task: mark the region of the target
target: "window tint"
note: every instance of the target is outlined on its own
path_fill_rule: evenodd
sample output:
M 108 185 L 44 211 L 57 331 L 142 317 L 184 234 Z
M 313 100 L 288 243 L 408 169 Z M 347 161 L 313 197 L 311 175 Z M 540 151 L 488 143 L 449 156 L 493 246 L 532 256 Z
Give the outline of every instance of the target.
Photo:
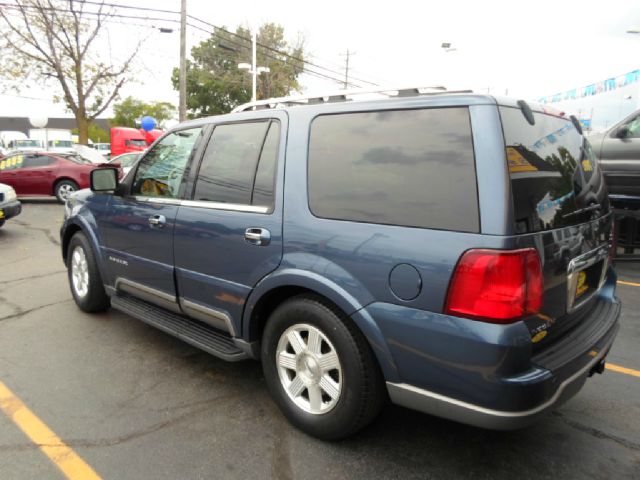
M 500 107 L 507 152 L 508 165 L 513 197 L 516 228 L 517 233 L 527 233 L 579 224 L 590 220 L 599 212 L 595 210 L 584 212 L 582 208 L 597 204 L 602 205 L 600 212 L 608 211 L 608 202 L 602 176 L 592 149 L 587 140 L 578 133 L 570 120 L 540 113 L 534 113 L 535 125 L 530 125 L 518 108 Z
M 261 206 L 273 207 L 274 203 L 274 199 L 275 179 L 280 131 L 280 127 L 279 123 L 274 121 L 270 125 L 262 150 L 255 178 L 252 201 L 252 205 Z
M 47 156 L 37 155 L 30 155 L 25 157 L 23 165 L 23 168 L 27 168 L 42 167 L 50 165 L 56 161 L 52 158 Z
M 132 195 L 155 196 L 177 198 L 185 169 L 201 137 L 202 127 L 174 132 L 166 136 L 149 151 L 141 160 L 137 169 L 132 189 Z
M 145 140 L 139 139 L 132 139 L 124 141 L 126 146 L 131 146 L 144 147 L 147 145 Z M 108 150 L 108 147 L 100 147 L 101 150 Z
M 216 126 L 207 147 L 198 175 L 195 188 L 194 200 L 249 205 L 258 161 L 269 125 L 268 121 L 261 122 L 233 124 Z
M 312 122 L 309 152 L 309 201 L 312 212 L 317 216 L 335 219 L 472 232 L 479 231 L 478 207 L 475 166 L 468 108 L 439 108 L 418 110 L 386 111 L 320 116 Z

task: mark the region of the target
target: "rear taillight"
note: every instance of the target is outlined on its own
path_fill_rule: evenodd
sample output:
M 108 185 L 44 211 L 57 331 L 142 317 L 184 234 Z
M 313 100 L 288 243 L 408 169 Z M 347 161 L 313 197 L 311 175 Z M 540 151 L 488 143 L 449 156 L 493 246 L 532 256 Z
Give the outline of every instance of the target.
M 543 289 L 543 278 L 540 258 L 536 249 L 529 248 L 510 251 L 482 249 L 475 249 L 465 252 L 459 261 L 452 278 L 445 307 L 446 314 L 480 320 L 492 323 L 512 323 L 527 315 L 538 313 L 542 305 Z

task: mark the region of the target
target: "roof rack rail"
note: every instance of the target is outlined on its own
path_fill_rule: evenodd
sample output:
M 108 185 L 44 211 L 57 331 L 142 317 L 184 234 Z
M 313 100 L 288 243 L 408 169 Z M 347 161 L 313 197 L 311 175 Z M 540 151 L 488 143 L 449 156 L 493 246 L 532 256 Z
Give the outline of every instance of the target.
M 461 90 L 449 91 L 443 86 L 429 86 L 427 87 L 399 87 L 368 89 L 359 89 L 341 90 L 323 94 L 292 96 L 261 100 L 240 105 L 232 110 L 232 113 L 255 110 L 281 108 L 299 105 L 307 105 L 342 102 L 353 101 L 357 99 L 353 97 L 372 95 L 381 95 L 391 98 L 433 95 L 457 93 L 472 93 L 472 90 Z

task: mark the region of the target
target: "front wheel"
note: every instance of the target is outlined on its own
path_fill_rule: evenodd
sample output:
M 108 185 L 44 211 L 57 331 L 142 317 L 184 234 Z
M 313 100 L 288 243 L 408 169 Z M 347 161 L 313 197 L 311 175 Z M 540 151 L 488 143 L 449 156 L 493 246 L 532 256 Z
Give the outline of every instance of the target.
M 289 421 L 306 433 L 325 440 L 335 440 L 351 435 L 372 421 L 384 405 L 386 394 L 379 367 L 365 338 L 349 318 L 344 317 L 334 307 L 315 297 L 309 296 L 300 296 L 287 301 L 277 308 L 268 320 L 262 340 L 262 362 L 266 382 L 275 401 Z
M 65 203 L 67 199 L 71 194 L 79 189 L 79 187 L 77 183 L 71 180 L 62 180 L 55 185 L 54 193 L 59 203 Z
M 104 288 L 92 248 L 83 232 L 77 232 L 71 239 L 68 246 L 67 261 L 68 277 L 72 295 L 76 303 L 81 310 L 91 313 L 106 310 L 110 304 L 109 299 L 105 292 Z

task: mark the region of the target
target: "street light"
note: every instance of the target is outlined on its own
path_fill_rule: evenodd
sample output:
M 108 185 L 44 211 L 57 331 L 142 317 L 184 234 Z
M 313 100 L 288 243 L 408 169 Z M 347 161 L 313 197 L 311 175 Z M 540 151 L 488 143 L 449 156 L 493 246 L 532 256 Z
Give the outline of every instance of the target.
M 257 34 L 254 29 L 252 36 L 252 64 L 246 63 L 239 63 L 238 66 L 239 69 L 247 70 L 252 76 L 252 102 L 256 102 L 257 80 L 257 75 L 261 73 L 267 73 L 271 70 L 267 67 L 256 67 L 257 63 L 256 57 L 257 43 Z

